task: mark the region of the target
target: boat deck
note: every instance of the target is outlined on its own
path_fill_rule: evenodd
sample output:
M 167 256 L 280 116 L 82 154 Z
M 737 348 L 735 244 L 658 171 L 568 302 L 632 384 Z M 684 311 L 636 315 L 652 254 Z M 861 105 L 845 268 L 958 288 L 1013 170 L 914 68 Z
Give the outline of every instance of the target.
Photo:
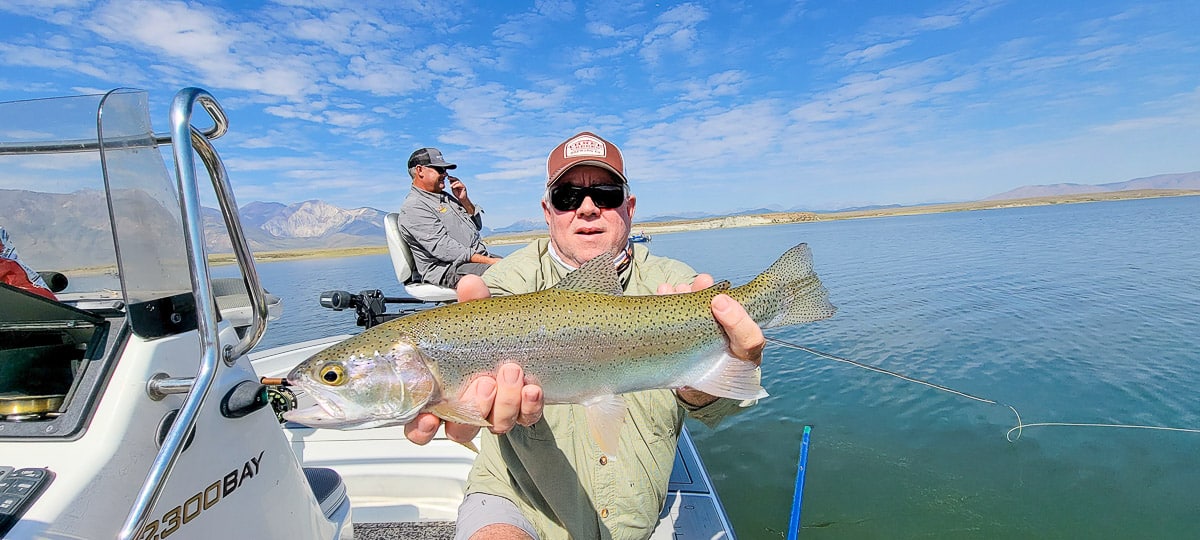
M 454 521 L 426 521 L 424 522 L 377 523 L 354 523 L 354 530 L 355 540 L 413 539 L 418 540 L 450 540 L 454 538 L 455 526 Z
M 669 485 L 668 497 L 660 519 L 666 518 L 650 538 L 655 539 L 732 539 L 732 535 L 727 535 L 727 524 L 722 522 L 723 514 L 709 480 L 700 465 L 690 438 L 686 433 L 681 437 Z M 430 540 L 448 540 L 454 537 L 454 522 L 446 520 L 433 520 L 385 523 L 360 522 L 356 520 L 354 527 L 355 539 L 360 540 L 407 539 Z

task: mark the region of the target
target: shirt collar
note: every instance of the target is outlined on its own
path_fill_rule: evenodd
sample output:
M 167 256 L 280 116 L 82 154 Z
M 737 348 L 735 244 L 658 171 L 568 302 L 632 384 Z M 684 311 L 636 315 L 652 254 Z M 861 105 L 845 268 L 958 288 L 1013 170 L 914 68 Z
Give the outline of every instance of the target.
M 444 191 L 434 192 L 430 192 L 417 187 L 415 185 L 410 189 L 414 192 L 422 196 L 439 200 L 443 202 L 452 197 L 452 196 Z

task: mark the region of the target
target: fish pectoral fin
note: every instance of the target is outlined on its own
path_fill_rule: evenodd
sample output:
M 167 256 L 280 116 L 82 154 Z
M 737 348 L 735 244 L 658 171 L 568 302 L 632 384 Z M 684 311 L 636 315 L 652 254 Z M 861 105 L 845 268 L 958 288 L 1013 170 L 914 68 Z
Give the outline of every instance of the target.
M 465 401 L 444 401 L 427 409 L 427 411 L 447 421 L 456 423 L 486 427 L 491 427 L 491 424 L 482 415 L 477 407 L 472 403 Z
M 620 395 L 610 395 L 598 397 L 583 403 L 585 410 L 591 436 L 605 454 L 609 456 L 615 456 L 618 450 L 621 430 L 625 417 L 626 406 L 624 400 Z
M 479 448 L 471 441 L 457 442 L 461 445 L 477 454 L 479 453 Z
M 768 395 L 761 385 L 761 370 L 753 363 L 731 356 L 727 351 L 723 351 L 713 368 L 698 381 L 688 384 L 688 386 L 714 396 L 742 400 L 761 399 Z

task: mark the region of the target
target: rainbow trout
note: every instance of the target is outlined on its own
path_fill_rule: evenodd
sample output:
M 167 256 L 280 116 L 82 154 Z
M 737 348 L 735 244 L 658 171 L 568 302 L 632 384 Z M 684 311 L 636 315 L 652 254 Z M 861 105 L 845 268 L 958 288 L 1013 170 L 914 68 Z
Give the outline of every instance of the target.
M 605 451 L 614 449 L 625 409 L 621 394 L 649 389 L 689 386 L 715 396 L 742 400 L 764 397 L 755 364 L 729 356 L 726 334 L 712 315 L 710 303 L 715 294 L 726 293 L 741 304 L 760 327 L 768 328 L 814 321 L 833 316 L 835 309 L 814 271 L 808 245 L 800 244 L 787 251 L 780 259 L 749 283 L 732 289 L 726 281 L 695 293 L 625 297 L 610 257 L 596 257 L 546 291 L 441 306 L 383 323 L 318 353 L 296 366 L 288 375 L 289 383 L 309 393 L 317 405 L 287 412 L 285 419 L 314 427 L 357 429 L 404 424 L 425 410 L 447 421 L 485 426 L 489 425 L 473 404 L 456 398 L 477 375 L 494 374 L 504 362 L 520 363 L 529 382 L 540 384 L 546 403 L 578 403 L 586 406 L 592 433 Z

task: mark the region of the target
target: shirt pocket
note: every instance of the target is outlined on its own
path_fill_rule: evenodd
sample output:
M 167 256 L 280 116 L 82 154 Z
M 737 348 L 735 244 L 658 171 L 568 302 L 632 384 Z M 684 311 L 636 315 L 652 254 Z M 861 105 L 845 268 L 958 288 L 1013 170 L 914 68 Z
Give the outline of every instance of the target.
M 626 426 L 624 428 L 627 433 L 631 431 L 648 446 L 665 439 L 672 445 L 677 439 L 682 423 L 682 416 L 673 391 L 659 389 L 625 394 L 627 410 Z
M 630 530 L 653 531 L 667 493 L 670 475 L 675 460 L 677 440 L 672 430 L 666 428 L 666 424 L 652 423 L 643 425 L 664 429 L 644 429 L 645 436 L 640 442 L 638 450 L 623 458 L 619 463 L 622 468 L 621 479 L 617 488 L 620 492 L 616 505 L 619 512 L 621 524 Z
M 533 441 L 552 442 L 559 440 L 571 439 L 575 432 L 574 424 L 581 419 L 586 423 L 586 417 L 582 412 L 582 406 L 559 404 L 561 405 L 549 405 L 544 408 L 542 419 L 529 428 L 520 429 L 524 437 Z M 574 409 L 579 409 L 577 418 Z

